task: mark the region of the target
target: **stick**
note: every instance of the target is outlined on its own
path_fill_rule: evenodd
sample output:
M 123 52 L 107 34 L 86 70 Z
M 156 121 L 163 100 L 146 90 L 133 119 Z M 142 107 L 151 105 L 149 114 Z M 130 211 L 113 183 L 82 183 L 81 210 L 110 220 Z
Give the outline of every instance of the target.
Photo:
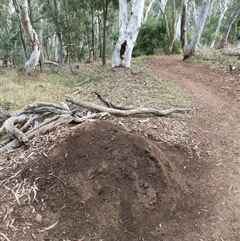
M 43 64 L 48 64 L 56 66 L 59 66 L 59 64 L 55 62 L 51 61 L 44 61 Z
M 86 121 L 86 120 L 101 119 L 106 116 L 110 114 L 107 112 L 102 112 L 100 113 L 96 113 L 86 116 L 80 117 L 82 118 L 76 117 L 75 118 L 74 116 L 73 121 L 77 123 L 82 123 Z
M 0 232 L 0 234 L 5 240 L 10 241 L 10 239 L 4 234 Z
M 135 108 L 133 107 L 126 107 L 119 105 L 113 103 L 109 101 L 104 99 L 101 95 L 96 92 L 92 92 L 95 93 L 97 96 L 103 103 L 107 105 L 107 107 L 121 110 L 130 110 Z

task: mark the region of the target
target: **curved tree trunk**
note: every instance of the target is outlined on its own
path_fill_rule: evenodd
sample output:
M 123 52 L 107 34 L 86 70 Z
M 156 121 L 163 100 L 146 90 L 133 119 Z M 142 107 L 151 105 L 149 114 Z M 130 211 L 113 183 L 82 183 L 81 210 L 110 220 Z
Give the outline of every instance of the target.
M 114 52 L 112 59 L 112 67 L 120 67 L 120 66 L 129 68 L 131 64 L 132 51 L 134 47 L 137 36 L 140 29 L 143 15 L 144 1 L 145 0 L 138 0 L 134 1 L 134 4 L 132 9 L 132 13 L 129 22 L 127 16 L 128 16 L 127 11 L 127 0 L 120 0 L 119 3 L 119 36 Z
M 240 11 L 240 2 L 239 2 L 236 7 L 232 14 L 231 15 L 226 25 L 225 25 L 223 34 L 220 42 L 217 48 L 218 49 L 222 49 L 227 44 L 227 40 L 233 23 L 237 17 Z
M 182 34 L 181 38 L 183 50 L 183 54 L 184 54 L 183 60 L 187 59 L 188 58 L 194 54 L 203 30 L 207 14 L 211 1 L 209 0 L 204 0 L 204 1 L 201 7 L 195 28 L 194 34 L 191 41 L 189 45 L 187 45 L 186 38 L 186 23 L 184 22 L 184 18 L 183 16 L 182 23 L 182 27 L 181 34 Z M 185 20 L 186 18 L 186 11 L 185 13 L 183 12 L 185 16 Z M 184 3 L 186 2 L 184 1 L 183 1 Z
M 227 11 L 229 6 L 232 2 L 232 0 L 227 0 L 229 1 L 223 0 L 225 1 L 219 1 L 219 17 L 217 27 L 213 36 L 213 39 L 210 45 L 210 48 L 214 48 L 217 37 L 220 31 L 221 24 L 226 12 Z
M 24 31 L 28 38 L 31 44 L 32 50 L 32 54 L 31 52 L 30 58 L 25 64 L 25 70 L 28 72 L 33 72 L 38 64 L 39 63 L 40 53 L 40 46 L 38 36 L 36 32 L 33 28 L 31 24 L 30 19 L 28 13 L 28 0 L 19 0 L 20 15 L 20 19 L 22 27 L 23 27 Z
M 160 1 L 159 2 L 158 7 L 159 9 L 158 13 L 156 17 L 156 23 L 158 23 L 160 18 L 161 18 L 162 11 L 163 12 L 165 12 L 165 10 L 168 0 L 162 0 Z

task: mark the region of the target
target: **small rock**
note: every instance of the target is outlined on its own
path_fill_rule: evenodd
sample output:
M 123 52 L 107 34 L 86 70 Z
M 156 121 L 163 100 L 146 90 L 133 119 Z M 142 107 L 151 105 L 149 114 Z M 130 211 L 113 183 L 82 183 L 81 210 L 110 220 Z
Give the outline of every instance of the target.
M 42 223 L 42 216 L 40 214 L 36 214 L 35 219 L 37 222 Z

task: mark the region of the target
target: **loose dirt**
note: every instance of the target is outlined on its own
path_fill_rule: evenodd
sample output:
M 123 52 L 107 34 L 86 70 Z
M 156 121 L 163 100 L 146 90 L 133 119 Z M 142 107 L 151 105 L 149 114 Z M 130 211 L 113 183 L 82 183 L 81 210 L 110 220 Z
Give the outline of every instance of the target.
M 30 184 L 37 191 L 28 204 L 13 208 L 5 202 L 1 202 L 0 240 L 7 240 L 5 234 L 13 240 L 37 240 L 54 241 L 60 240 L 109 241 L 116 240 L 147 241 L 232 240 L 240 241 L 240 146 L 240 104 L 237 100 L 240 96 L 239 76 L 231 74 L 226 70 L 185 62 L 179 57 L 163 57 L 143 62 L 142 68 L 155 73 L 177 84 L 188 93 L 192 107 L 191 115 L 184 117 L 173 116 L 186 126 L 189 136 L 184 143 L 167 141 L 160 136 L 164 129 L 160 119 L 149 119 L 145 129 L 141 125 L 141 130 L 132 129 L 132 131 L 115 118 L 82 124 L 64 132 L 60 129 L 58 137 L 50 136 L 49 145 L 31 162 L 26 162 L 19 179 L 14 192 Z M 4 200 L 4 189 L 0 189 L 2 200 Z M 5 225 L 7 218 L 12 221 Z

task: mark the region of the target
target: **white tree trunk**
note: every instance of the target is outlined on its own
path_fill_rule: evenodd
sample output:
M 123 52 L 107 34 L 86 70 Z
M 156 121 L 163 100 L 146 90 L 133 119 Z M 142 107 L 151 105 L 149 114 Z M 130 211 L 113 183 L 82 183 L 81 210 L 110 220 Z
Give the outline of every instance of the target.
M 12 30 L 12 15 L 14 11 L 14 8 L 12 0 L 8 0 L 7 14 L 6 19 L 6 30 L 8 34 L 9 36 Z M 3 65 L 8 65 L 8 61 L 12 60 L 11 59 L 11 54 L 10 56 L 9 52 L 5 52 L 4 56 L 3 57 Z
M 39 38 L 39 43 L 41 47 L 43 44 L 43 27 L 42 29 L 44 21 L 42 17 L 39 21 L 40 22 L 40 26 L 41 26 L 38 34 Z M 43 50 L 41 53 L 41 59 L 44 63 L 45 60 L 45 57 L 43 53 Z M 42 7 L 41 5 L 38 9 L 39 12 L 41 12 Z
M 175 37 L 176 39 L 180 39 L 181 33 L 181 14 L 179 11 L 177 14 L 175 28 Z
M 143 22 L 144 23 L 146 23 L 148 18 L 149 12 L 151 10 L 152 6 L 155 1 L 156 0 L 151 0 L 151 2 L 150 2 L 146 12 L 145 15 Z
M 14 8 L 12 0 L 9 0 L 8 3 L 7 19 L 7 30 L 9 34 L 11 31 L 12 22 L 11 18 L 14 11 Z
M 238 16 L 240 12 L 240 1 L 237 2 L 239 3 L 237 3 L 235 8 L 227 22 L 224 28 L 224 29 L 221 40 L 217 48 L 219 49 L 224 48 L 224 47 L 227 43 L 227 40 L 233 23 L 236 19 Z
M 57 35 L 56 33 L 55 42 L 55 62 L 60 63 L 62 63 L 63 59 L 62 43 L 62 40 L 61 35 L 59 32 Z
M 31 24 L 30 19 L 28 15 L 28 0 L 19 0 L 20 16 L 20 20 L 25 33 L 27 36 L 31 44 L 32 50 L 32 54 L 31 52 L 30 58 L 25 64 L 25 70 L 28 72 L 33 72 L 38 64 L 39 63 L 40 53 L 40 46 L 37 33 L 36 32 L 33 28 Z
M 211 16 L 215 16 L 218 15 L 214 13 L 216 12 L 217 13 L 216 9 L 214 8 L 215 6 L 215 1 L 219 1 L 217 0 L 212 0 L 210 4 L 209 9 L 207 15 L 207 19 L 205 20 L 209 23 L 210 23 L 211 17 Z
M 165 10 L 168 0 L 161 0 L 159 3 L 159 10 L 158 14 L 156 18 L 156 22 L 158 22 L 163 11 L 164 13 L 165 11 Z
M 219 33 L 222 21 L 223 18 L 225 14 L 228 9 L 229 6 L 232 2 L 232 0 L 221 0 L 223 1 L 219 1 L 219 11 L 220 11 L 219 15 L 218 24 L 214 34 L 213 37 L 212 43 L 210 44 L 210 48 L 214 48 L 217 36 Z
M 112 67 L 116 67 L 120 66 L 129 68 L 131 64 L 132 51 L 134 47 L 137 36 L 140 29 L 143 15 L 144 1 L 145 0 L 135 0 L 132 10 L 132 13 L 130 18 L 128 22 L 127 4 L 127 0 L 119 0 L 119 37 L 113 54 L 112 61 Z
M 61 32 L 58 31 L 60 30 L 57 30 L 55 40 L 55 62 L 60 63 L 64 62 L 63 61 L 63 49 L 62 40 L 62 36 Z M 55 13 L 57 16 L 56 15 L 57 20 L 56 21 L 56 25 L 58 28 L 60 20 L 59 19 L 59 15 L 61 8 L 61 2 L 59 1 L 54 1 L 55 9 Z
M 199 11 L 200 7 L 198 6 L 196 6 L 196 1 L 194 0 L 191 1 L 192 6 L 191 13 L 193 16 L 195 27 L 197 24 L 197 23 L 199 15 Z
M 189 57 L 194 54 L 194 53 L 199 42 L 199 40 L 201 36 L 204 26 L 208 10 L 209 10 L 209 5 L 210 7 L 211 0 L 204 0 L 203 4 L 202 5 L 198 16 L 197 23 L 195 27 L 195 29 L 193 37 L 190 43 L 184 50 L 184 59 L 188 58 Z

